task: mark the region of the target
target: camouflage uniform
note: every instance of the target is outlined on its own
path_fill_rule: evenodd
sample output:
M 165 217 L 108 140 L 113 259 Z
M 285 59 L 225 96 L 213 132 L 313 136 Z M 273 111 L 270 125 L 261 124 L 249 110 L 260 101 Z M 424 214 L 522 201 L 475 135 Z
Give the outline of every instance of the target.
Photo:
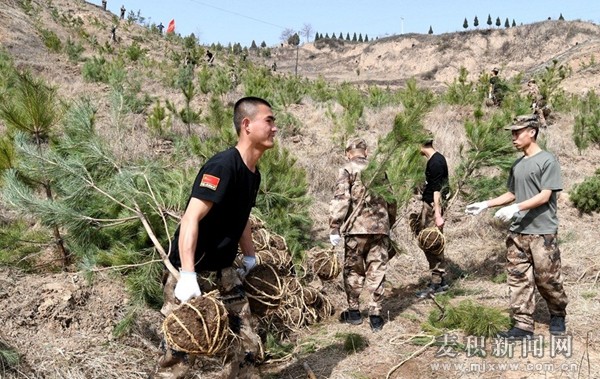
M 396 219 L 396 204 L 387 202 L 383 199 L 368 193 L 360 178 L 360 174 L 366 167 L 368 163 L 366 157 L 353 157 L 339 172 L 334 191 L 334 198 L 330 205 L 330 222 L 331 234 L 343 234 L 345 239 L 344 269 L 343 273 L 345 289 L 350 310 L 359 310 L 359 295 L 365 286 L 371 297 L 368 310 L 370 316 L 379 316 L 381 311 L 381 303 L 384 292 L 383 286 L 388 258 L 388 251 L 390 244 L 389 237 L 390 229 Z
M 530 98 L 532 102 L 532 109 L 535 115 L 537 115 L 539 121 L 542 127 L 546 127 L 546 120 L 544 114 L 544 110 L 546 102 L 539 89 L 536 83 L 531 80 L 528 84 L 528 93 Z
M 228 313 L 230 328 L 236 335 L 235 343 L 241 346 L 229 349 L 228 364 L 224 378 L 252 378 L 257 377 L 253 365 L 255 361 L 263 359 L 263 350 L 260 338 L 254 331 L 249 304 L 242 287 L 242 283 L 238 273 L 234 268 L 230 267 L 216 273 L 205 271 L 198 273 L 197 278 L 202 292 L 207 293 L 217 289 Z M 184 377 L 194 363 L 195 357 L 178 352 L 174 352 L 183 361 L 172 366 L 160 368 L 154 377 L 174 379 Z M 173 275 L 166 273 L 163 287 L 164 303 L 160 313 L 166 316 L 181 302 L 174 297 L 174 291 L 177 281 Z M 163 348 L 169 349 L 168 345 Z
M 568 300 L 562 285 L 560 250 L 557 246 L 557 234 L 533 235 L 510 232 L 506 240 L 507 250 L 507 260 L 508 282 L 510 293 L 510 304 L 515 327 L 533 332 L 534 328 L 533 314 L 535 309 L 534 293 L 537 285 L 540 295 L 546 300 L 550 315 L 565 317 Z

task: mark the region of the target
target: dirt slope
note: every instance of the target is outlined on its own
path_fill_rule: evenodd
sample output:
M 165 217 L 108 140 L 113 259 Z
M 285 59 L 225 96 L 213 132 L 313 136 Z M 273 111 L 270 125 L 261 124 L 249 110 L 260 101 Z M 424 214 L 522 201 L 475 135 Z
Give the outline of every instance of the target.
M 338 324 L 335 318 L 299 333 L 295 358 L 262 366 L 263 378 L 306 378 L 302 363 L 308 363 L 318 378 L 384 378 L 398 363 L 408 360 L 390 376 L 394 378 L 600 378 L 600 321 L 600 291 L 598 287 L 599 215 L 579 215 L 568 201 L 568 191 L 597 169 L 600 155 L 596 147 L 579 156 L 571 138 L 574 114 L 556 114 L 549 129 L 543 132 L 547 148 L 559 155 L 566 191 L 559 204 L 560 234 L 567 293 L 570 299 L 568 327 L 572 340 L 571 356 L 551 359 L 547 312 L 543 301 L 537 302 L 537 332 L 545 337 L 544 357 L 523 356 L 519 345 L 513 358 L 487 358 L 441 356 L 439 347 L 423 348 L 405 341 L 421 333 L 421 325 L 436 306 L 429 300 L 417 301 L 413 293 L 424 282 L 426 261 L 407 231 L 406 214 L 419 205 L 416 198 L 402 214 L 394 237 L 408 253 L 390 261 L 385 304 L 387 323 L 382 333 L 373 334 L 366 323 L 357 327 Z M 0 339 L 19 350 L 25 364 L 17 371 L 7 372 L 0 367 L 0 378 L 145 378 L 154 365 L 161 316 L 156 311 L 143 310 L 132 335 L 122 339 L 114 339 L 111 332 L 127 311 L 127 295 L 120 280 L 106 273 L 99 273 L 91 285 L 78 272 L 31 275 L 0 267 Z M 573 73 L 561 84 L 566 91 L 579 94 L 598 87 L 600 52 L 599 26 L 590 23 L 549 21 L 505 30 L 482 30 L 440 35 L 404 35 L 377 40 L 367 44 L 305 44 L 298 50 L 298 73 L 311 79 L 321 76 L 331 81 L 400 86 L 414 76 L 420 84 L 440 91 L 456 77 L 461 66 L 467 68 L 472 78 L 496 65 L 504 76 L 533 74 L 555 59 L 572 67 Z M 105 45 L 114 16 L 91 4 L 78 0 L 32 0 L 35 11 L 27 15 L 16 0 L 4 0 L 0 9 L 0 42 L 20 67 L 29 69 L 49 80 L 67 100 L 86 94 L 99 102 L 98 125 L 109 133 L 109 109 L 104 85 L 82 81 L 81 63 L 70 63 L 64 54 L 49 53 L 41 41 L 35 25 L 54 31 L 62 41 L 77 35 L 69 20 L 82 19 L 81 29 Z M 489 306 L 507 307 L 507 286 L 490 280 L 503 271 L 505 227 L 494 221 L 490 211 L 476 218 L 463 215 L 464 204 L 458 203 L 448 212 L 447 231 L 451 281 L 460 292 L 452 302 L 470 299 Z M 299 164 L 307 169 L 313 202 L 310 211 L 315 223 L 313 233 L 315 241 L 327 241 L 326 210 L 331 194 L 330 183 L 342 159 L 332 133 L 333 125 L 323 106 L 308 99 L 288 110 L 304 122 L 300 135 L 279 140 L 299 158 Z M 436 147 L 447 156 L 452 173 L 460 159 L 459 144 L 465 141 L 463 123 L 470 112 L 442 104 L 427 116 L 426 125 L 437 135 Z M 163 39 L 147 35 L 140 26 L 120 22 L 118 32 L 123 47 L 138 39 L 156 64 L 172 49 Z M 371 144 L 388 131 L 398 108 L 391 107 L 365 111 L 365 127 L 359 131 Z M 272 58 L 265 59 L 250 55 L 249 59 L 269 65 L 276 60 L 280 74 L 295 72 L 296 49 L 274 48 Z M 344 334 L 358 333 L 369 341 L 366 349 L 353 355 L 343 350 Z M 142 90 L 163 98 L 176 95 L 153 76 L 144 79 Z M 345 306 L 340 278 L 325 287 L 339 311 Z M 220 363 L 209 359 L 195 377 L 218 378 L 220 373 Z M 131 134 L 132 147 L 145 144 L 147 136 Z M 143 116 L 131 116 L 132 134 L 144 122 Z M 87 58 L 93 54 L 89 44 L 84 43 Z M 499 365 L 510 363 L 521 365 L 510 369 Z M 53 9 L 64 18 L 55 21 Z

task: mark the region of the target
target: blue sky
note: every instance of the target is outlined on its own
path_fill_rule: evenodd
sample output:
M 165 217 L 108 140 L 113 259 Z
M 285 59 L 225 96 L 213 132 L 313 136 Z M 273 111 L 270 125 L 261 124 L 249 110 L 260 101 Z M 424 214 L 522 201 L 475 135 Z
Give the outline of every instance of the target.
M 194 33 L 202 44 L 238 42 L 248 47 L 254 39 L 258 45 L 264 40 L 269 46 L 279 44 L 283 29 L 301 30 L 305 24 L 310 24 L 313 30 L 324 35 L 354 33 L 368 35 L 370 39 L 402 33 L 427 33 L 431 24 L 435 34 L 460 31 L 466 16 L 471 29 L 475 15 L 479 18 L 480 28 L 485 27 L 489 13 L 494 21 L 500 16 L 503 25 L 506 18 L 516 21 L 517 25 L 545 20 L 549 17 L 556 20 L 562 12 L 566 20 L 600 21 L 600 0 L 412 0 L 408 1 L 394 0 L 318 0 L 303 0 L 297 1 L 275 0 L 108 0 L 108 8 L 117 15 L 122 4 L 129 11 L 139 12 L 142 16 L 157 24 L 161 22 L 166 26 L 171 19 L 175 19 L 177 32 L 185 36 Z M 97 5 L 102 0 L 90 0 Z

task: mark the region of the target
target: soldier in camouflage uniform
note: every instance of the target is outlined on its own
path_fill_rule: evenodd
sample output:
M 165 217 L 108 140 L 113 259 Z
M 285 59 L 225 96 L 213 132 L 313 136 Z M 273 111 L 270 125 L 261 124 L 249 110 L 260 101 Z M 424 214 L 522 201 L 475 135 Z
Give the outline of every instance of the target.
M 534 113 L 538 117 L 541 127 L 543 128 L 547 127 L 547 123 L 544 114 L 544 109 L 546 105 L 546 101 L 544 97 L 541 93 L 536 83 L 535 79 L 530 79 L 528 82 L 528 95 L 532 103 L 531 107 Z
M 449 194 L 449 178 L 447 162 L 444 156 L 433 147 L 433 136 L 428 130 L 421 146 L 421 154 L 427 158 L 427 162 L 425 174 L 425 185 L 422 195 L 422 208 L 420 214 L 410 214 L 410 227 L 417 238 L 424 228 L 437 227 L 441 233 L 445 222 L 443 215 L 446 201 Z M 447 290 L 448 286 L 444 279 L 445 273 L 446 262 L 443 248 L 432 251 L 422 248 L 427 259 L 431 276 L 430 282 L 424 290 L 417 292 L 416 296 L 420 298 L 425 298 L 432 294 L 443 292 Z
M 334 197 L 330 205 L 330 239 L 333 246 L 338 245 L 344 235 L 345 250 L 343 278 L 349 308 L 341 313 L 340 321 L 356 325 L 363 323 L 359 305 L 359 297 L 364 287 L 372 295 L 367 309 L 372 330 L 377 331 L 382 329 L 384 321 L 381 315 L 381 304 L 384 292 L 384 283 L 390 243 L 389 237 L 390 229 L 396 218 L 396 204 L 387 202 L 382 198 L 369 193 L 361 180 L 361 172 L 368 166 L 366 142 L 362 139 L 353 139 L 347 144 L 346 151 L 347 163 L 340 169 L 334 189 Z
M 512 220 L 506 241 L 508 281 L 510 293 L 510 304 L 515 327 L 499 335 L 508 338 L 531 338 L 534 330 L 534 322 L 533 315 L 535 307 L 534 293 L 536 288 L 545 300 L 551 316 L 549 331 L 554 335 L 565 334 L 565 319 L 568 300 L 564 290 L 557 234 L 558 227 L 557 208 L 557 199 L 562 188 L 562 183 L 559 163 L 554 155 L 541 149 L 536 141 L 539 130 L 539 121 L 533 116 L 521 116 L 516 118 L 514 124 L 506 128 L 512 131 L 513 145 L 524 153 L 512 166 L 508 181 L 508 191 L 497 198 L 468 205 L 466 209 L 466 214 L 478 214 L 486 208 L 514 203 L 499 209 L 494 216 L 504 221 Z

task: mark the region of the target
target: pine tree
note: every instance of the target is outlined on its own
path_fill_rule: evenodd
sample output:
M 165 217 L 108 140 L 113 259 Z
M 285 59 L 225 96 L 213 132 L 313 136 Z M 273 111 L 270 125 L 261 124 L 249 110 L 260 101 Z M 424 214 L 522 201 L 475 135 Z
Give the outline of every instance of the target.
M 352 38 L 352 42 L 357 42 L 357 37 L 356 33 L 354 33 Z
M 504 24 L 505 28 L 509 28 L 510 26 L 509 20 L 507 17 Z
M 560 15 L 558 19 L 560 21 L 564 21 L 564 18 L 561 12 Z
M 348 32 L 345 39 L 347 40 L 345 41 L 351 41 L 350 37 L 349 32 Z
M 263 40 L 260 45 L 261 48 L 266 48 L 267 46 L 266 42 Z
M 10 74 L 15 80 L 10 96 L 6 96 L 0 104 L 0 118 L 5 122 L 11 135 L 18 133 L 23 141 L 30 143 L 36 151 L 41 153 L 47 151 L 54 128 L 60 119 L 61 115 L 60 103 L 56 95 L 56 89 L 49 86 L 42 80 L 34 78 L 29 72 L 21 73 L 14 72 Z M 15 171 L 15 175 L 23 179 L 36 189 L 42 191 L 49 202 L 53 202 L 56 195 L 54 188 L 55 183 L 46 174 L 44 167 L 22 167 L 22 169 Z M 56 245 L 63 261 L 63 267 L 67 267 L 71 261 L 71 257 L 64 244 L 60 230 L 62 226 L 55 220 L 48 220 L 45 224 L 52 229 Z M 17 154 L 17 162 L 22 161 L 22 157 Z M 26 190 L 32 191 L 31 187 Z
M 477 28 L 479 25 L 478 17 L 476 15 L 473 22 L 474 27 Z
M 362 33 L 359 34 L 358 42 L 362 43 L 363 41 Z
M 329 39 L 329 36 L 327 32 L 324 38 L 326 39 Z
M 343 40 L 344 39 L 343 34 L 344 33 L 340 32 L 338 38 L 338 39 Z
M 254 41 L 253 39 L 251 44 L 250 49 L 254 50 L 258 48 L 257 43 L 256 45 L 255 39 Z
M 501 25 L 501 21 L 499 17 L 497 17 L 495 25 L 498 27 L 502 26 Z
M 365 39 L 364 40 L 365 42 L 369 42 L 368 34 L 365 34 Z
M 433 30 L 431 24 L 428 32 L 428 34 L 431 34 L 429 35 L 433 34 Z
M 490 14 L 488 14 L 487 24 L 490 28 L 492 25 L 492 19 Z
M 512 27 L 516 27 L 516 23 L 514 19 L 512 21 Z
M 466 29 L 467 29 L 469 25 L 468 26 L 468 22 L 466 18 L 465 17 L 463 24 L 463 28 Z

